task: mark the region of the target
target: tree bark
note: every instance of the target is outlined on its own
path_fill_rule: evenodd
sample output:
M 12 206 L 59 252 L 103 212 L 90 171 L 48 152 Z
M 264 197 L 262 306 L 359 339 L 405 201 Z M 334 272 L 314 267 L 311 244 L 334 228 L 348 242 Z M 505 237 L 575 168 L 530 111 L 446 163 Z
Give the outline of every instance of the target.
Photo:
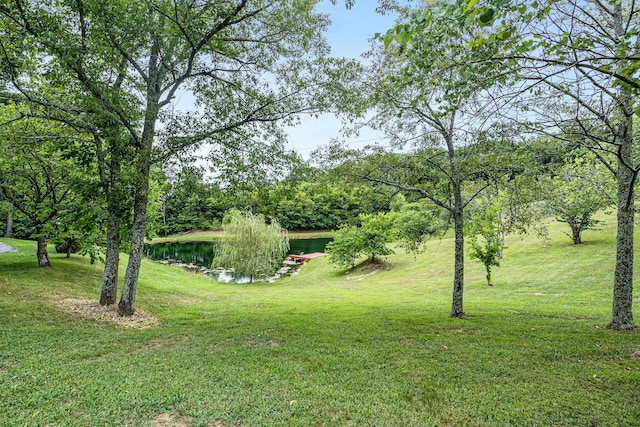
M 13 206 L 9 203 L 8 208 L 7 218 L 5 236 L 7 238 L 11 238 L 13 234 L 13 227 L 12 210 Z
M 574 245 L 579 245 L 582 243 L 581 238 L 581 226 L 574 220 L 569 219 L 568 223 L 572 231 L 572 238 Z
M 129 255 L 129 261 L 127 267 L 120 301 L 118 305 L 118 313 L 122 316 L 132 316 L 135 312 L 135 301 L 137 289 L 137 285 L 143 253 L 145 231 L 146 229 L 146 215 L 148 199 L 148 173 L 144 181 L 147 183 L 141 185 L 145 188 L 140 188 L 135 198 L 134 207 L 134 217 L 131 235 L 131 247 Z
M 125 198 L 120 190 L 123 185 L 120 180 L 121 174 L 122 154 L 120 148 L 120 143 L 117 132 L 109 134 L 109 155 L 108 161 L 101 136 L 95 135 L 94 139 L 96 146 L 100 179 L 107 203 L 108 220 L 107 227 L 105 259 L 100 298 L 101 306 L 116 304 L 117 288 L 120 254 L 120 229 L 123 212 L 125 210 L 122 206 Z M 112 130 L 120 130 L 116 123 L 107 120 L 105 128 Z M 106 172 L 107 160 L 109 173 Z
M 454 186 L 454 208 L 452 212 L 454 223 L 455 249 L 454 250 L 454 272 L 453 291 L 451 317 L 460 317 L 464 314 L 463 307 L 464 273 L 464 223 L 462 207 L 462 199 L 460 186 L 458 182 Z
M 634 227 L 634 194 L 635 172 L 625 165 L 633 164 L 633 153 L 632 120 L 630 116 L 620 127 L 624 127 L 621 132 L 617 178 L 618 187 L 617 192 L 618 202 L 617 211 L 616 262 L 614 277 L 612 320 L 609 326 L 616 329 L 634 329 L 634 325 L 632 308 L 633 298 Z
M 464 273 L 464 245 L 463 216 L 461 211 L 457 210 L 453 212 L 455 237 L 454 262 L 454 271 L 453 292 L 451 316 L 454 317 L 460 317 L 464 314 L 463 307 Z
M 39 267 L 51 267 L 51 265 L 48 254 L 47 245 L 47 241 L 46 237 L 41 235 L 42 231 L 40 228 L 36 228 L 36 233 L 38 234 L 37 241 L 37 255 L 38 263 Z
M 152 124 L 145 123 L 145 130 L 143 133 L 143 141 L 145 148 L 141 150 L 139 154 L 137 171 L 138 175 L 138 180 L 134 202 L 133 223 L 131 231 L 131 244 L 130 248 L 129 259 L 126 270 L 121 298 L 118 305 L 118 313 L 122 316 L 132 316 L 135 312 L 135 301 L 137 290 L 137 285 L 144 249 L 144 240 L 146 229 L 147 220 L 146 216 L 149 192 L 149 176 L 151 164 L 151 156 L 155 119 Z M 152 126 L 150 129 L 146 126 Z
M 109 214 L 107 230 L 105 262 L 102 280 L 102 287 L 100 299 L 100 303 L 102 306 L 115 304 L 117 296 L 117 286 L 119 265 L 120 245 L 120 237 L 119 233 L 120 225 L 120 213 L 114 201 L 108 207 Z
M 451 317 L 463 317 L 464 265 L 464 219 L 463 214 L 464 206 L 462 196 L 461 180 L 459 174 L 456 158 L 456 152 L 453 139 L 454 135 L 455 113 L 452 113 L 447 127 L 442 127 L 441 133 L 446 143 L 449 161 L 450 173 L 450 179 L 452 187 L 452 193 L 453 199 L 449 209 L 454 221 L 454 237 L 455 241 L 454 254 L 454 276 L 453 285 Z
M 622 117 L 618 129 L 615 141 L 618 145 L 617 188 L 617 223 L 616 250 L 616 263 L 614 275 L 612 318 L 609 327 L 617 329 L 634 329 L 634 325 L 632 308 L 633 296 L 634 226 L 634 189 L 636 174 L 633 169 L 634 161 L 633 103 L 629 95 L 621 88 L 618 93 L 618 111 Z M 614 9 L 613 29 L 617 38 L 625 35 L 623 12 L 621 4 L 615 4 Z
M 153 142 L 155 134 L 155 126 L 158 116 L 160 107 L 159 102 L 159 81 L 161 81 L 159 70 L 160 59 L 158 46 L 154 45 L 151 52 L 149 63 L 149 75 L 147 83 L 146 106 L 144 125 L 142 135 L 140 139 L 140 148 L 137 160 L 138 164 L 137 169 L 138 179 L 134 201 L 134 215 L 131 236 L 131 245 L 128 264 L 126 270 L 122 293 L 118 308 L 119 316 L 128 316 L 133 315 L 135 311 L 134 307 L 137 289 L 137 285 L 144 248 L 144 242 L 147 220 L 146 216 L 149 196 L 149 178 L 152 159 Z

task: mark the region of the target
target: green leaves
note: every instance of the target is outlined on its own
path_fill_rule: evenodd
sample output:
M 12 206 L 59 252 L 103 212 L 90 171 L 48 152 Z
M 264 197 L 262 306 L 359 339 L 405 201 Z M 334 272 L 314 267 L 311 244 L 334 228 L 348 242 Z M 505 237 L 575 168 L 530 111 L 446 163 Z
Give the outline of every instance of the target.
M 58 222 L 68 221 L 78 225 L 81 221 L 77 218 L 77 201 L 79 197 L 76 184 L 84 177 L 83 172 L 64 152 L 69 147 L 74 148 L 74 138 L 72 133 L 56 123 L 44 120 L 19 120 L 20 115 L 16 107 L 6 106 L 0 109 L 0 119 L 4 124 L 0 138 L 0 198 L 8 201 L 31 221 L 36 233 L 33 237 L 47 238 L 55 236 Z
M 401 208 L 395 222 L 395 226 L 400 244 L 407 252 L 418 253 L 422 252 L 425 242 L 430 238 L 445 229 L 445 222 L 439 217 L 437 208 L 431 204 L 418 202 L 406 204 Z
M 498 196 L 492 199 L 484 199 L 478 198 L 475 204 L 469 211 L 469 220 L 466 222 L 468 231 L 470 247 L 469 254 L 472 259 L 476 259 L 485 266 L 486 274 L 487 284 L 491 286 L 491 268 L 501 265 L 499 261 L 504 247 L 504 237 L 506 233 L 506 229 L 503 219 L 504 200 Z
M 556 216 L 557 220 L 569 224 L 572 230 L 570 236 L 576 245 L 582 242 L 581 235 L 582 231 L 594 228 L 598 223 L 594 216 L 602 210 L 614 204 L 615 186 L 611 174 L 597 161 L 593 155 L 588 154 L 569 161 L 556 171 L 555 175 L 547 177 L 543 180 L 545 187 L 544 200 L 551 214 Z
M 487 26 L 492 25 L 496 16 L 496 12 L 495 10 L 491 8 L 487 8 L 487 9 L 483 11 L 483 12 L 478 18 L 478 22 L 479 22 L 481 26 Z
M 375 215 L 359 215 L 361 226 L 354 226 L 344 225 L 334 232 L 334 240 L 327 245 L 326 251 L 329 255 L 330 262 L 346 267 L 353 267 L 358 258 L 365 255 L 368 256 L 371 261 L 375 261 L 376 256 L 386 256 L 395 252 L 387 245 L 396 239 L 396 232 L 394 226 L 395 219 L 398 214 L 392 213 L 380 213 Z
M 468 0 L 466 10 L 469 11 L 473 9 L 475 7 L 479 0 Z
M 212 266 L 235 270 L 236 274 L 252 278 L 264 278 L 274 273 L 286 255 L 289 248 L 288 238 L 285 232 L 273 218 L 268 225 L 262 215 L 254 215 L 249 212 L 232 210 L 225 217 L 223 223 L 224 235 L 216 251 Z
M 374 261 L 376 256 L 385 256 L 395 253 L 388 245 L 393 242 L 399 241 L 401 246 L 408 252 L 419 253 L 424 242 L 443 228 L 444 224 L 436 215 L 433 206 L 429 207 L 423 203 L 404 204 L 399 212 L 379 213 L 375 215 L 359 215 L 360 226 L 344 225 L 334 232 L 334 240 L 327 245 L 326 251 L 329 255 L 330 262 L 345 267 L 353 267 L 358 259 L 363 256 L 368 256 L 370 260 Z

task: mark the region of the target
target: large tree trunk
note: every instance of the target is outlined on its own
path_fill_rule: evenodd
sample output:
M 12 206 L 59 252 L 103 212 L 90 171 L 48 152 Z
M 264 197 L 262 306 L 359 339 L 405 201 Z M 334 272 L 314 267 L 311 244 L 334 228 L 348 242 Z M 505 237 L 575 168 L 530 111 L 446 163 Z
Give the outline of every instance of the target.
M 135 311 L 134 307 L 137 289 L 137 285 L 143 253 L 144 245 L 144 239 L 146 227 L 146 215 L 148 199 L 148 174 L 145 188 L 138 190 L 139 194 L 136 195 L 134 205 L 134 217 L 131 236 L 131 245 L 128 264 L 126 270 L 123 288 L 120 301 L 118 307 L 118 313 L 122 316 L 128 316 L 133 315 Z
M 100 136 L 96 135 L 94 139 L 96 147 L 100 177 L 107 204 L 108 219 L 106 241 L 105 261 L 101 288 L 100 303 L 102 306 L 116 304 L 117 288 L 120 254 L 120 229 L 123 209 L 121 205 L 126 203 L 123 199 L 121 188 L 122 184 L 120 180 L 121 174 L 122 155 L 120 150 L 118 134 L 119 129 L 117 124 L 107 120 L 106 128 L 113 132 L 109 141 L 109 156 L 108 160 L 103 146 L 103 142 Z M 106 173 L 107 161 L 109 173 Z
M 614 277 L 612 320 L 609 326 L 616 329 L 634 329 L 634 325 L 632 308 L 633 296 L 634 231 L 634 194 L 635 174 L 627 165 L 633 164 L 633 151 L 632 120 L 629 116 L 621 126 L 621 131 L 617 177 L 618 188 L 616 252 L 616 263 Z
M 632 306 L 633 298 L 634 228 L 634 188 L 636 176 L 635 172 L 632 168 L 635 163 L 633 118 L 634 118 L 634 103 L 624 87 L 619 87 L 618 92 L 618 112 L 621 116 L 615 141 L 618 145 L 617 194 L 617 214 L 616 265 L 614 275 L 614 280 L 612 316 L 610 327 L 618 329 L 634 329 Z M 613 6 L 613 28 L 618 41 L 626 35 L 625 21 L 623 8 L 620 2 Z
M 9 203 L 8 208 L 5 237 L 10 238 L 12 237 L 13 233 L 13 227 L 12 210 L 13 206 Z
M 159 113 L 158 88 L 159 74 L 158 65 L 160 61 L 157 46 L 153 46 L 150 57 L 146 99 L 147 103 L 144 126 L 140 142 L 141 146 L 137 160 L 138 164 L 137 169 L 138 179 L 134 201 L 134 214 L 131 236 L 131 244 L 129 258 L 120 301 L 118 305 L 118 313 L 122 316 L 128 316 L 133 315 L 135 311 L 134 307 L 137 289 L 137 285 L 144 249 L 144 240 L 147 220 L 146 216 L 149 192 L 149 178 L 152 159 L 153 142 L 155 134 L 155 125 Z
M 51 267 L 51 265 L 48 254 L 47 245 L 47 241 L 46 237 L 42 235 L 42 228 L 36 228 L 36 234 L 38 235 L 37 240 L 37 255 L 38 263 L 39 267 Z
M 129 259 L 126 270 L 121 298 L 118 305 L 118 313 L 122 316 L 132 316 L 135 312 L 135 302 L 137 290 L 137 285 L 144 249 L 144 242 L 147 220 L 147 208 L 149 192 L 149 176 L 151 164 L 151 156 L 153 136 L 153 126 L 148 130 L 146 122 L 143 140 L 146 148 L 140 151 L 138 161 L 136 193 L 134 199 L 133 224 L 131 231 L 131 235 Z
M 446 142 L 450 165 L 452 189 L 453 203 L 450 209 L 454 223 L 454 236 L 455 240 L 454 257 L 454 276 L 452 298 L 452 304 L 451 317 L 462 317 L 464 313 L 463 308 L 464 272 L 464 231 L 463 206 L 461 183 L 459 176 L 458 167 L 456 163 L 456 152 L 453 141 L 455 117 L 455 113 L 452 113 L 449 119 L 450 121 L 447 129 L 443 129 L 442 134 Z
M 110 305 L 116 303 L 120 248 L 120 237 L 119 233 L 120 225 L 120 214 L 118 208 L 111 202 L 108 207 L 109 213 L 107 232 L 105 262 L 104 270 L 102 280 L 102 287 L 100 301 L 100 305 Z
M 453 184 L 453 190 L 454 204 L 452 212 L 454 223 L 454 236 L 455 240 L 454 259 L 454 278 L 451 317 L 460 317 L 464 314 L 463 307 L 464 273 L 464 228 L 463 205 L 460 182 L 455 178 L 456 170 L 452 166 Z

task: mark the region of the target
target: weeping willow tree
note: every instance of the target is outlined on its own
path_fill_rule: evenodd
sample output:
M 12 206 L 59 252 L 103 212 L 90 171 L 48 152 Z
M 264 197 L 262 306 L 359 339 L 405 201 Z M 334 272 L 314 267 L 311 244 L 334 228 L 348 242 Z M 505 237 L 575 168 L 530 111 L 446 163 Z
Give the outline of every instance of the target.
M 228 269 L 234 269 L 237 275 L 248 277 L 252 283 L 255 277 L 266 277 L 274 273 L 286 255 L 289 248 L 289 242 L 286 232 L 274 218 L 268 225 L 263 215 L 254 215 L 248 212 L 234 210 L 225 215 L 223 222 L 224 235 L 217 247 L 212 265 Z

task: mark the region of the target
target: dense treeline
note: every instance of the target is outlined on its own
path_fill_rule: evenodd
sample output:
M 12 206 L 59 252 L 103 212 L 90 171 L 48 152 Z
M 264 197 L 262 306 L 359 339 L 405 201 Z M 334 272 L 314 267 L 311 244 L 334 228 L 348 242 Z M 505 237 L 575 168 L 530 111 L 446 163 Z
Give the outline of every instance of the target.
M 164 181 L 159 187 L 164 190 L 160 196 L 161 208 L 161 216 L 154 225 L 158 235 L 164 236 L 196 229 L 207 229 L 220 226 L 224 213 L 233 208 L 247 210 L 275 219 L 286 229 L 291 231 L 308 230 L 325 230 L 336 229 L 342 224 L 356 224 L 360 215 L 388 211 L 391 193 L 366 183 L 355 183 L 324 176 L 320 171 L 309 169 L 304 176 L 294 173 L 278 181 L 226 188 L 207 177 L 203 167 L 187 165 L 172 173 L 168 171 L 163 176 Z
M 261 214 L 268 218 L 274 218 L 286 229 L 291 231 L 310 230 L 336 230 L 342 225 L 360 225 L 360 215 L 392 211 L 397 191 L 354 178 L 345 165 L 326 172 L 306 166 L 298 165 L 306 172 L 302 174 L 297 170 L 282 179 L 269 182 L 246 184 L 241 187 L 228 187 L 207 175 L 205 167 L 191 164 L 184 164 L 178 167 L 174 166 L 153 173 L 152 187 L 154 195 L 150 209 L 151 214 L 147 232 L 148 238 L 219 227 L 226 212 L 235 208 Z M 579 216 L 591 221 L 593 214 L 613 203 L 612 181 L 597 166 L 594 158 L 585 150 L 576 149 L 569 152 L 563 151 L 560 146 L 547 139 L 535 138 L 517 145 L 519 155 L 528 159 L 527 174 L 537 178 L 533 181 L 529 180 L 527 189 L 522 180 L 518 182 L 520 193 L 528 192 L 530 198 L 542 203 L 542 216 L 552 216 L 571 224 Z M 10 216 L 12 237 L 27 239 L 35 233 L 32 221 L 8 202 L 3 200 L 0 204 L 0 228 L 5 236 Z M 58 224 L 51 237 L 56 241 L 63 237 L 64 223 L 71 223 L 75 219 L 68 216 L 56 218 Z M 411 202 L 420 198 L 406 191 L 401 200 Z M 437 176 L 432 172 L 426 172 L 425 178 L 437 183 Z M 99 222 L 99 215 L 84 220 Z M 375 168 L 374 156 L 368 162 Z M 87 236 L 78 235 L 78 240 L 86 240 Z M 92 214 L 101 214 L 99 208 Z

